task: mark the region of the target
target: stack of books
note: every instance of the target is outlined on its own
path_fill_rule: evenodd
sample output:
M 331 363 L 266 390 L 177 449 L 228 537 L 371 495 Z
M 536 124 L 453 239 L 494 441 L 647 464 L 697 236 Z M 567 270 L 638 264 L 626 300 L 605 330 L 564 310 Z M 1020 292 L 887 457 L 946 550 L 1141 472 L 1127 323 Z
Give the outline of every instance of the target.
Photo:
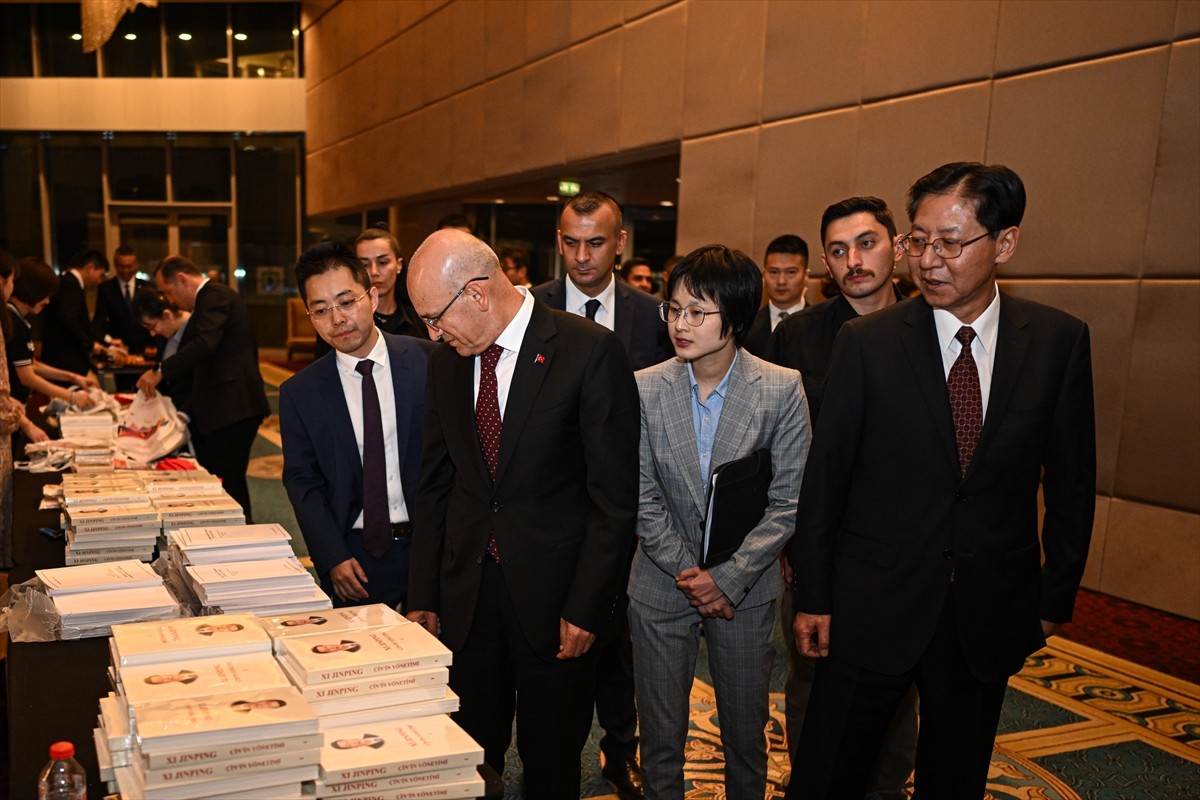
M 112 626 L 137 620 L 155 619 L 159 620 L 179 617 L 179 604 L 164 586 L 161 577 L 143 562 L 134 559 L 109 563 L 38 570 L 34 571 L 53 602 L 61 620 L 61 639 L 71 639 L 108 635 Z
M 332 608 L 331 600 L 320 588 L 309 572 L 293 557 L 251 561 L 226 562 L 185 566 L 183 570 L 190 589 L 206 609 L 219 609 L 225 613 L 252 612 L 261 615 L 318 611 Z
M 483 763 L 483 749 L 446 715 L 434 715 L 379 724 L 351 726 L 327 730 L 320 758 L 320 777 L 314 785 L 317 798 L 375 798 L 391 800 L 406 800 L 410 798 L 474 798 L 484 794 L 484 782 L 476 769 Z
M 156 541 L 161 528 L 158 514 L 140 481 L 131 474 L 114 473 L 105 475 L 63 475 L 62 502 L 65 509 L 61 520 L 67 536 L 65 563 L 69 565 L 107 562 L 133 558 L 149 562 L 153 557 Z
M 259 623 L 272 640 L 273 652 L 280 654 L 283 650 L 283 641 L 288 638 L 317 634 L 340 635 L 344 632 L 411 624 L 402 614 L 382 603 L 368 605 L 345 607 L 314 613 L 297 613 L 258 618 Z
M 235 500 L 222 490 L 220 495 L 188 496 L 166 496 L 162 494 L 150 499 L 161 517 L 163 533 L 168 533 L 174 529 L 186 527 L 239 525 L 245 523 L 245 517 L 242 508 Z
M 279 524 L 253 524 L 247 525 L 205 527 L 188 527 L 171 530 L 167 536 L 169 547 L 169 556 L 183 566 L 288 558 L 293 556 L 294 552 L 290 544 L 291 534 Z
M 148 703 L 130 710 L 130 750 L 127 754 L 128 764 L 112 770 L 121 796 L 149 800 L 190 800 L 234 796 L 260 798 L 302 798 L 304 782 L 316 780 L 322 739 L 314 712 L 293 687 L 274 688 Z
M 78 443 L 91 443 L 112 445 L 115 435 L 115 425 L 113 417 L 106 409 L 100 409 L 94 412 L 62 412 L 59 416 L 60 429 L 62 434 L 62 438 Z
M 114 627 L 110 644 L 110 654 L 115 668 L 169 663 L 187 659 L 271 653 L 271 641 L 254 616 L 249 614 L 230 614 L 186 618 L 163 622 L 148 622 Z
M 170 495 L 174 498 L 182 496 L 218 496 L 225 495 L 220 479 L 202 468 L 188 470 L 171 470 L 167 471 L 149 470 L 138 471 L 136 475 L 142 483 L 151 497 L 160 497 Z
M 451 652 L 436 638 L 419 625 L 408 623 L 372 628 L 336 624 L 332 619 L 319 632 L 302 635 L 285 635 L 276 637 L 277 657 L 289 677 L 320 718 L 322 729 L 389 722 L 403 719 L 458 711 L 458 697 L 448 686 Z

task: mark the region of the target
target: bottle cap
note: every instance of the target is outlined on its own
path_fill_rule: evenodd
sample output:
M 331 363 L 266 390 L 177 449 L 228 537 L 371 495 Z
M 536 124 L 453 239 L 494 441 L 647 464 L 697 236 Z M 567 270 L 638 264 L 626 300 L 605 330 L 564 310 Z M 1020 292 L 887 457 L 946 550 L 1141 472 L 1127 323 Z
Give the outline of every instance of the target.
M 75 755 L 75 749 L 73 743 L 66 741 L 62 741 L 51 744 L 49 752 L 50 757 L 55 760 L 61 760 L 71 758 Z

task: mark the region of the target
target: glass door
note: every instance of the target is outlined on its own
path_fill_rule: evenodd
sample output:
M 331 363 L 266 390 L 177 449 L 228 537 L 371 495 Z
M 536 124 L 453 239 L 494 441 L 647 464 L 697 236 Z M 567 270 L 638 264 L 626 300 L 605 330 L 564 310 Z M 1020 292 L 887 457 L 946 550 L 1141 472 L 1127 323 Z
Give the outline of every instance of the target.
M 232 244 L 231 215 L 228 210 L 197 209 L 189 210 L 173 208 L 159 209 L 120 207 L 115 205 L 109 208 L 113 246 L 128 245 L 136 251 L 141 271 L 149 278 L 166 255 L 177 254 L 189 259 L 212 279 L 231 285 L 236 285 L 231 256 Z

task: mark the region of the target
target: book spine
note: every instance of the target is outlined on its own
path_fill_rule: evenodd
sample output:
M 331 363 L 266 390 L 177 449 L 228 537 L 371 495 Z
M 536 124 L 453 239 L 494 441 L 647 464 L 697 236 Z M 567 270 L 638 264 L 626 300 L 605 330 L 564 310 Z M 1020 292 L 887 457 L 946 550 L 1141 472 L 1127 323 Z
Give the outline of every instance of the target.
M 451 755 L 416 758 L 408 761 L 387 765 L 355 768 L 342 770 L 322 770 L 322 780 L 326 785 L 369 780 L 379 780 L 408 774 L 477 766 L 481 759 L 478 754 L 455 753 Z
M 448 657 L 442 654 L 409 658 L 360 666 L 353 666 L 324 670 L 302 670 L 307 685 L 349 680 L 359 678 L 374 678 L 380 676 L 402 673 L 406 671 L 427 670 L 441 666 L 448 666 Z
M 399 674 L 378 679 L 344 685 L 318 684 L 314 686 L 299 687 L 305 699 L 311 701 L 322 701 L 346 697 L 368 695 L 399 691 L 418 687 L 448 684 L 448 670 L 443 668 L 438 670 L 421 671 L 408 674 Z
M 181 769 L 187 767 L 218 762 L 258 758 L 295 751 L 310 751 L 321 746 L 324 734 L 314 734 L 305 736 L 267 739 L 261 741 L 219 744 L 207 747 L 149 754 L 143 754 L 143 763 L 147 770 Z
M 320 750 L 315 749 L 286 751 L 234 760 L 184 765 L 162 769 L 147 769 L 144 774 L 144 782 L 147 787 L 178 784 L 219 779 L 248 773 L 263 772 L 318 763 Z
M 475 766 L 451 768 L 371 780 L 364 780 L 345 783 L 318 785 L 319 793 L 322 797 L 337 797 L 347 795 L 355 795 L 367 792 L 384 792 L 390 790 L 436 784 L 456 783 L 476 779 L 478 772 Z
M 451 784 L 392 788 L 376 792 L 359 793 L 351 796 L 356 800 L 430 800 L 436 798 L 443 800 L 461 800 L 465 798 L 476 798 L 483 794 L 485 783 L 480 777 L 475 779 Z

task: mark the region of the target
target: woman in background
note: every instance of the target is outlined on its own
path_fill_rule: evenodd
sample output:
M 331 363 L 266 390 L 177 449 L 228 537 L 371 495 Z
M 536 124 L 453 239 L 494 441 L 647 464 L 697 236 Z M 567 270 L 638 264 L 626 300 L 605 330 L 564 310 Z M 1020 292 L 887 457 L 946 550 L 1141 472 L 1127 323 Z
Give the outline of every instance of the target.
M 11 322 L 6 312 L 0 319 L 0 569 L 12 568 L 12 486 L 13 464 L 11 444 L 11 434 L 18 430 L 21 421 L 24 417 L 24 405 L 10 396 L 7 360 L 4 345 Z M 6 252 L 0 251 L 0 301 L 6 302 L 11 294 L 18 270 L 17 262 Z
M 356 255 L 367 270 L 372 286 L 378 290 L 378 304 L 374 314 L 375 324 L 382 332 L 428 339 L 428 333 L 412 305 L 408 295 L 405 282 L 402 278 L 403 263 L 398 242 L 384 223 L 378 223 L 362 231 L 355 241 Z M 332 348 L 318 335 L 313 356 L 318 359 Z
M 147 287 L 138 290 L 132 301 L 131 314 L 134 320 L 154 336 L 153 344 L 157 348 L 156 365 L 175 354 L 184 339 L 191 313 L 170 303 L 160 291 L 154 288 Z M 160 381 L 157 388 L 171 399 L 177 411 L 184 412 L 192 389 L 192 374 L 188 372 L 171 381 Z
M 34 347 L 29 319 L 44 309 L 59 286 L 59 279 L 48 264 L 35 257 L 25 257 L 18 262 L 17 275 L 7 302 L 7 313 L 11 324 L 6 333 L 12 332 L 6 339 L 9 381 L 11 395 L 26 405 L 32 392 L 38 392 L 52 399 L 56 398 L 81 408 L 87 408 L 95 404 L 86 389 L 99 387 L 96 379 L 44 364 L 34 358 Z M 20 429 L 25 438 L 18 441 L 42 442 L 49 438 L 47 434 L 26 416 L 21 423 Z M 72 385 L 79 388 L 65 388 L 51 381 Z

